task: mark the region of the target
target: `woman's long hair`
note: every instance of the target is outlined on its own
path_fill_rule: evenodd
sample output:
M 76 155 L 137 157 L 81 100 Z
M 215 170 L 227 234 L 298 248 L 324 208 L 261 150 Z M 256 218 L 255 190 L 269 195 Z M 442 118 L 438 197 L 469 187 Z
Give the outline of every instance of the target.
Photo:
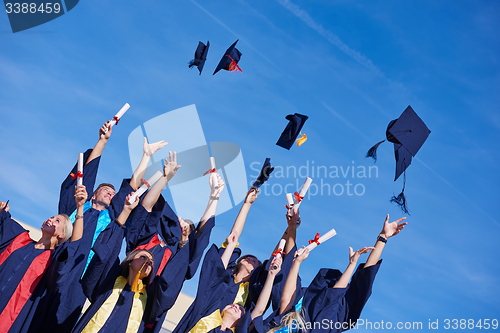
M 288 327 L 288 332 L 306 332 L 306 323 L 302 311 L 294 311 L 290 312 L 281 318 L 280 325 L 274 328 L 270 329 L 267 333 L 272 333 L 278 331 L 284 327 Z

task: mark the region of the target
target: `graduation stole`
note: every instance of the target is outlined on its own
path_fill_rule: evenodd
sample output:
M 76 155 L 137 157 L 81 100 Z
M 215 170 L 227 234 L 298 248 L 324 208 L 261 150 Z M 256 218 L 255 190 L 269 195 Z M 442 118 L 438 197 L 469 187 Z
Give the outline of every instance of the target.
M 240 283 L 238 291 L 236 296 L 233 302 L 233 304 L 238 304 L 242 306 L 245 306 L 246 301 L 248 297 L 249 289 L 249 282 L 243 282 L 241 283 Z
M 216 309 L 214 312 L 207 316 L 200 319 L 197 323 L 188 333 L 206 333 L 222 325 L 222 317 L 219 309 Z M 234 328 L 230 328 L 231 331 L 234 332 Z
M 10 328 L 23 308 L 35 288 L 49 265 L 51 256 L 53 250 L 46 250 L 36 257 L 31 263 L 2 312 L 0 314 L 0 332 L 7 332 Z M 0 265 L 16 250 L 27 245 L 33 241 L 29 236 L 28 230 L 18 235 L 0 255 Z
M 106 209 L 99 212 L 98 220 L 95 231 L 93 236 L 91 248 L 93 246 L 97 238 L 102 231 L 110 224 L 111 220 L 108 209 Z M 94 251 L 91 249 L 88 256 L 82 275 L 84 275 L 88 266 L 94 255 Z M 89 210 L 92 206 L 91 200 L 85 203 L 83 209 L 84 207 L 84 213 Z M 76 218 L 76 209 L 70 216 L 72 223 L 74 223 Z
M 82 331 L 82 333 L 91 333 L 98 332 L 106 323 L 118 301 L 119 297 L 127 283 L 127 279 L 120 275 L 115 281 L 113 289 L 110 295 L 99 309 L 90 320 Z M 147 294 L 144 286 L 140 280 L 139 282 L 139 289 L 142 292 L 135 292 L 126 331 L 128 333 L 137 332 L 141 323 L 147 300 Z

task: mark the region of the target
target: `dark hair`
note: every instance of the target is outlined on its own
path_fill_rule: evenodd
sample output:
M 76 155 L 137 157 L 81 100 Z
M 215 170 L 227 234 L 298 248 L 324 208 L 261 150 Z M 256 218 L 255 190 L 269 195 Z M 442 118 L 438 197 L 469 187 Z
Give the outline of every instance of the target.
M 107 183 L 101 183 L 94 192 L 97 192 L 100 188 L 105 187 L 109 187 L 113 189 L 113 191 L 116 191 L 115 187 L 114 186 L 114 185 Z
M 125 259 L 120 263 L 121 271 L 120 270 L 120 275 L 126 278 L 128 278 L 129 274 L 129 268 L 130 264 L 134 259 L 135 255 L 140 252 L 147 252 L 151 254 L 150 252 L 144 249 L 137 249 L 133 250 L 127 254 Z M 152 280 L 153 273 L 153 268 L 151 272 L 150 274 L 147 278 L 143 279 L 143 283 L 145 284 L 149 284 Z M 154 257 L 152 256 L 151 259 L 152 263 L 152 267 L 154 268 Z
M 256 259 L 258 261 L 259 265 L 262 265 L 262 263 L 256 256 L 249 254 L 242 256 L 237 260 L 235 268 L 233 270 L 233 274 L 238 274 L 241 267 L 241 261 L 243 260 L 251 257 Z
M 195 229 L 195 225 L 193 221 L 189 219 L 183 219 L 184 221 L 185 222 L 189 224 L 190 229 L 189 234 L 193 232 L 196 228 Z

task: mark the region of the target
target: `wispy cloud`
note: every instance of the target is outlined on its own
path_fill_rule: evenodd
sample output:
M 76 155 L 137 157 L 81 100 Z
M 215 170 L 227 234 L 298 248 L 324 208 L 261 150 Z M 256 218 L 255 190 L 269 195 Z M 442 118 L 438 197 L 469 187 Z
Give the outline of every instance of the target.
M 345 43 L 336 35 L 332 32 L 326 29 L 315 21 L 311 17 L 307 12 L 303 10 L 298 6 L 294 4 L 287 0 L 277 0 L 282 6 L 291 12 L 311 28 L 317 32 L 322 36 L 327 39 L 330 43 L 337 47 L 343 52 L 350 57 L 377 75 L 384 76 L 378 67 L 374 65 L 372 61 L 357 51 L 351 48 Z

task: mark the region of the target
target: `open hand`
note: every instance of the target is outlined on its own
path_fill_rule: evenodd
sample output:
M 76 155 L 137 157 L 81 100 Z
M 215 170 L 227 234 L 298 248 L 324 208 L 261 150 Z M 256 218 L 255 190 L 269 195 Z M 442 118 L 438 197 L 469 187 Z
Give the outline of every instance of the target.
M 169 158 L 164 160 L 165 161 L 164 168 L 163 172 L 168 181 L 175 175 L 178 169 L 182 167 L 181 165 L 177 165 L 177 158 L 175 150 L 173 153 L 169 150 Z
M 387 214 L 386 217 L 381 234 L 381 236 L 387 239 L 396 235 L 409 223 L 405 222 L 401 223 L 400 222 L 406 219 L 406 217 L 401 218 L 393 222 L 389 223 L 389 214 Z
M 349 260 L 351 264 L 356 264 L 358 260 L 361 255 L 362 254 L 366 253 L 375 249 L 374 247 L 364 247 L 354 252 L 352 247 L 349 247 Z
M 158 142 L 152 143 L 148 143 L 146 136 L 145 138 L 144 136 L 143 152 L 145 155 L 150 156 L 151 156 L 156 152 L 167 145 L 168 143 L 169 142 L 164 142 L 164 140 Z

